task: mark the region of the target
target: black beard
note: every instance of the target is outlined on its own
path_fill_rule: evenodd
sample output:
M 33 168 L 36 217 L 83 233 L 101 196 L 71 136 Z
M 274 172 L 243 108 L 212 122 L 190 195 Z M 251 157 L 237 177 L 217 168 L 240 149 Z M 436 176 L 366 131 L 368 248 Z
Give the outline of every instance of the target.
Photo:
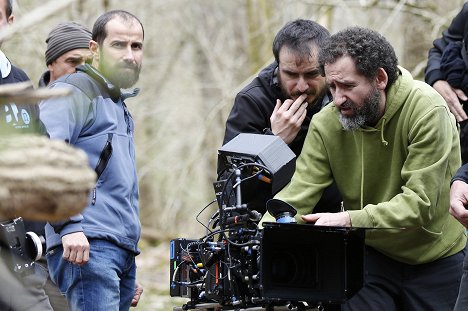
M 281 75 L 278 73 L 277 77 L 278 81 L 278 85 L 280 89 L 283 96 L 287 99 L 291 99 L 294 97 L 298 97 L 302 95 L 302 94 L 306 94 L 308 99 L 311 96 L 315 97 L 315 98 L 314 102 L 308 102 L 309 106 L 308 107 L 310 108 L 312 103 L 313 105 L 317 100 L 318 99 L 322 98 L 326 93 L 328 88 L 324 87 L 321 89 L 313 90 L 315 89 L 309 89 L 305 92 L 301 93 L 297 92 L 291 93 L 293 94 L 288 94 L 288 92 L 283 86 L 281 80 Z
M 377 121 L 379 114 L 380 94 L 377 88 L 373 88 L 368 95 L 364 100 L 364 105 L 359 108 L 355 108 L 355 103 L 349 100 L 344 103 L 342 107 L 350 107 L 353 109 L 354 115 L 350 117 L 345 117 L 340 114 L 339 117 L 340 122 L 345 130 L 350 131 L 355 130 L 367 124 L 372 124 Z

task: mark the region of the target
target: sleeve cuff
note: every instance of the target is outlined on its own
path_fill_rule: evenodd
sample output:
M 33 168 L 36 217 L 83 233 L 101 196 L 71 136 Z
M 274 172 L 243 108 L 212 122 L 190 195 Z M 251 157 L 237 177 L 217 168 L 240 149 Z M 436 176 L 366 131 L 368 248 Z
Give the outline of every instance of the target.
M 352 227 L 359 227 L 366 228 L 373 227 L 373 224 L 368 214 L 365 210 L 351 210 L 347 211 L 351 219 Z
M 65 226 L 64 226 L 60 232 L 60 236 L 61 238 L 65 235 L 76 232 L 83 232 L 83 227 L 82 229 L 81 223 L 70 223 Z

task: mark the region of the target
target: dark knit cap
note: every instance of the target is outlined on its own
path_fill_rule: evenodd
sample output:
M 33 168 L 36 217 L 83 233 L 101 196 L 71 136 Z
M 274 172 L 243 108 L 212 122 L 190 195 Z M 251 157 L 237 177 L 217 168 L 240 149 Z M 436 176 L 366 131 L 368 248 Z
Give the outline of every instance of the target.
M 92 38 L 91 33 L 87 28 L 75 22 L 64 22 L 57 25 L 49 34 L 47 40 L 46 38 L 47 48 L 45 55 L 46 65 L 50 64 L 60 56 L 71 50 L 82 48 L 89 48 L 89 42 Z

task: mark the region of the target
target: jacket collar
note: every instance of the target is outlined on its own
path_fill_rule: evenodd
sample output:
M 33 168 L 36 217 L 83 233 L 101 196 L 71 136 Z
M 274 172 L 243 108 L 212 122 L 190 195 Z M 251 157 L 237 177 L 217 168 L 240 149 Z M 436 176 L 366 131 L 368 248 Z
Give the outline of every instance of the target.
M 76 68 L 76 72 L 83 72 L 90 76 L 92 78 L 102 87 L 108 92 L 111 98 L 114 102 L 116 102 L 120 99 L 121 93 L 119 88 L 115 86 L 106 79 L 97 69 L 92 66 L 88 64 L 83 64 L 85 65 L 78 65 Z

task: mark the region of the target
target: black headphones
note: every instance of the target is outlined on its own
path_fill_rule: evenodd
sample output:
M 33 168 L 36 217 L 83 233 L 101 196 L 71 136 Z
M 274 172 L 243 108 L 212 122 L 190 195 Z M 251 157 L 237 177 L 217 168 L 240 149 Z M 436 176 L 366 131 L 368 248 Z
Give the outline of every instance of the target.
M 117 87 L 111 83 L 103 76 L 96 69 L 90 65 L 86 63 L 82 65 L 78 65 L 76 68 L 76 72 L 81 72 L 85 73 L 98 82 L 99 85 L 103 88 L 109 93 L 111 99 L 115 102 L 119 100 L 121 96 L 121 92 L 120 88 Z

